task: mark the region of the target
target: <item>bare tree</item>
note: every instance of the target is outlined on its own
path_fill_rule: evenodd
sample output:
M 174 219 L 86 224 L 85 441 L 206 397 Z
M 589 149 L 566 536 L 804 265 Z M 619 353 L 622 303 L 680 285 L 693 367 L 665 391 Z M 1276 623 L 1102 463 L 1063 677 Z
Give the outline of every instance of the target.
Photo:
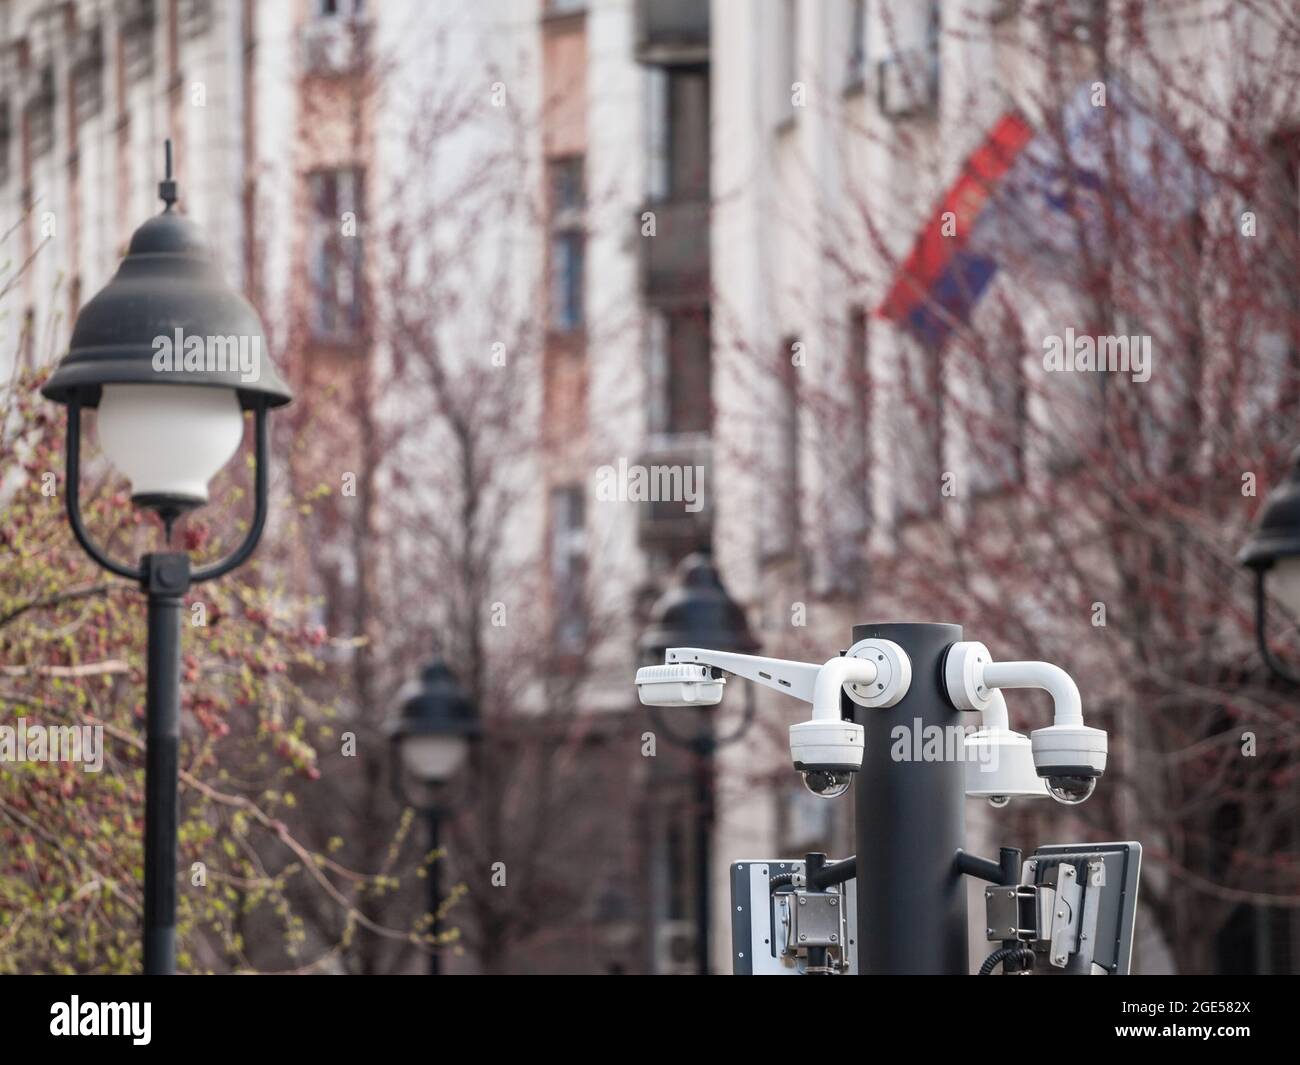
M 1142 900 L 1182 972 L 1213 969 L 1218 935 L 1254 911 L 1279 955 L 1294 947 L 1300 879 L 1296 769 L 1300 730 L 1293 696 L 1272 680 L 1254 650 L 1252 580 L 1234 562 L 1260 504 L 1295 446 L 1300 319 L 1297 313 L 1297 81 L 1300 23 L 1290 4 L 1131 6 L 1112 16 L 1101 3 L 1086 26 L 1056 24 L 1052 10 L 1037 11 L 1050 30 L 1033 45 L 1019 41 L 999 60 L 1053 73 L 1043 94 L 1024 89 L 1014 101 L 1037 162 L 992 178 L 965 164 L 989 201 L 984 222 L 943 233 L 940 197 L 891 200 L 852 191 L 821 233 L 789 218 L 842 289 L 871 313 L 894 285 L 921 311 L 888 327 L 853 317 L 814 288 L 799 295 L 809 323 L 844 344 L 831 376 L 790 370 L 791 352 L 732 321 L 738 359 L 769 369 L 754 382 L 755 400 L 776 381 L 790 398 L 791 436 L 827 475 L 808 483 L 788 468 L 777 471 L 795 490 L 793 558 L 831 560 L 818 594 L 871 612 L 961 621 L 997 655 L 1056 660 L 1078 677 L 1090 713 L 1111 732 L 1111 766 L 1093 801 L 1075 811 L 1039 807 L 1013 824 L 1025 842 L 1060 834 L 1063 820 L 1090 837 L 1143 839 L 1149 864 Z M 958 271 L 959 289 L 943 292 L 897 236 L 900 219 L 915 219 L 917 245 L 933 237 L 953 255 L 983 255 L 996 270 L 989 285 Z M 902 130 L 882 145 L 879 133 L 836 111 L 838 150 L 846 169 L 866 149 L 911 153 L 920 172 L 936 165 Z M 1298 651 L 1294 622 L 1273 609 L 1276 649 Z M 818 586 L 813 564 L 787 577 L 797 587 Z M 771 472 L 771 456 L 741 453 L 741 459 Z M 1239 79 L 1207 79 L 1208 69 L 1246 71 Z M 989 114 L 988 100 L 970 99 L 970 114 Z M 959 176 L 944 169 L 938 192 Z M 855 497 L 863 514 L 846 524 Z

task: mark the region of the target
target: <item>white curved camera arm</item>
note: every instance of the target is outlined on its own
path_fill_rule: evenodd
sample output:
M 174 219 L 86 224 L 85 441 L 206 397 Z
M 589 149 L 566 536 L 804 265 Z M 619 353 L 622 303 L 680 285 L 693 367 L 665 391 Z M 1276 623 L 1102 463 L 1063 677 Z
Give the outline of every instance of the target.
M 840 690 L 844 684 L 855 682 L 870 684 L 876 681 L 878 671 L 874 663 L 860 659 L 837 657 L 820 664 L 690 648 L 671 648 L 666 653 L 666 664 L 703 664 L 768 687 L 799 700 L 813 704 L 813 719 L 841 719 Z
M 958 709 L 988 712 L 997 701 L 999 688 L 1033 688 L 1048 691 L 1054 702 L 1054 724 L 1031 733 L 1033 763 L 1037 775 L 1046 779 L 1049 793 L 1059 801 L 1069 804 L 1081 802 L 1091 794 L 1097 778 L 1106 770 L 1107 738 L 1105 731 L 1084 725 L 1080 694 L 1074 681 L 1065 671 L 1049 663 L 1028 661 L 994 662 L 985 644 L 974 642 L 957 642 L 949 650 L 945 665 L 945 680 L 950 700 Z M 1005 710 L 993 709 L 994 718 L 1005 715 Z

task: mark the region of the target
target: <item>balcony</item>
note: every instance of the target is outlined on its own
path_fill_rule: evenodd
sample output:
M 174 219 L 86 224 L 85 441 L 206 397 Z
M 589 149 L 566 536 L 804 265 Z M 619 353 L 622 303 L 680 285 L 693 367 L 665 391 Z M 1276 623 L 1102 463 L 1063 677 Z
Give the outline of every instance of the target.
M 638 500 L 638 538 L 642 548 L 660 548 L 679 553 L 708 543 L 713 513 L 713 487 L 708 436 L 703 434 L 682 434 L 654 437 L 635 461 L 643 472 L 646 488 L 652 498 Z
M 306 75 L 320 78 L 341 77 L 361 72 L 364 64 L 367 25 L 361 19 L 339 16 L 327 16 L 310 20 L 300 30 L 300 39 L 302 70 Z
M 638 0 L 636 54 L 638 61 L 649 65 L 696 65 L 708 62 L 710 30 L 709 0 Z
M 710 283 L 709 204 L 707 200 L 669 200 L 647 205 L 638 216 L 638 227 L 644 231 L 646 211 L 654 215 L 654 235 L 641 237 L 640 263 L 642 292 L 647 302 L 707 302 Z
M 939 95 L 939 71 L 937 51 L 931 48 L 902 50 L 880 61 L 877 80 L 878 106 L 883 115 L 892 120 L 933 116 L 937 110 Z

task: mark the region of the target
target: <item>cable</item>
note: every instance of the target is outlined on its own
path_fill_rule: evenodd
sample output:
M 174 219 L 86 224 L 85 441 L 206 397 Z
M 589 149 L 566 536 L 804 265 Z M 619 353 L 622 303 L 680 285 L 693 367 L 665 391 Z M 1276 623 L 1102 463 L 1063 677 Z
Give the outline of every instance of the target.
M 776 894 L 779 887 L 788 885 L 793 886 L 795 875 L 794 873 L 784 873 L 771 876 L 769 880 L 769 888 L 771 893 Z
M 1026 948 L 1018 946 L 1012 947 L 1001 947 L 991 953 L 980 967 L 978 975 L 985 976 L 990 975 L 997 966 L 1014 957 L 1021 961 L 1032 962 L 1033 952 Z

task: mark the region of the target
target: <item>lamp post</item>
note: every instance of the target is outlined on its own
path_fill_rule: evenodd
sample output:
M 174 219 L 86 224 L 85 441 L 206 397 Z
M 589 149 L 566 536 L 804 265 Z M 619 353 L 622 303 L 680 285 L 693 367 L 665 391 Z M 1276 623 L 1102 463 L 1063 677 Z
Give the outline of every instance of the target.
M 402 805 L 415 807 L 427 821 L 430 853 L 440 848 L 441 823 L 445 814 L 444 793 L 447 784 L 467 758 L 471 747 L 481 737 L 481 724 L 475 703 L 457 681 L 441 658 L 435 657 L 423 670 L 420 678 L 402 692 L 399 714 L 386 724 L 392 758 L 391 780 L 395 796 Z M 437 916 L 441 901 L 441 866 L 435 858 L 427 874 L 427 904 L 431 936 L 437 935 Z M 423 801 L 412 803 L 406 788 L 407 773 L 423 788 Z M 430 953 L 429 975 L 439 975 L 440 961 L 436 948 Z
M 290 392 L 265 356 L 263 327 L 253 307 L 226 283 L 199 227 L 176 212 L 177 188 L 171 173 L 171 145 L 167 143 L 166 177 L 158 189 L 166 209 L 138 228 L 113 279 L 79 311 L 68 350 L 41 393 L 67 408 L 65 508 L 75 537 L 90 557 L 110 573 L 138 582 L 147 596 L 146 778 L 143 970 L 149 975 L 174 973 L 180 676 L 180 616 L 184 597 L 194 584 L 224 576 L 245 561 L 258 543 L 267 518 L 268 410 L 291 402 Z M 100 444 L 111 464 L 130 479 L 134 505 L 158 513 L 169 538 L 176 517 L 207 502 L 208 482 L 234 455 L 244 434 L 244 412 L 252 413 L 255 436 L 255 512 L 242 543 L 224 560 L 192 570 L 188 554 L 172 551 L 146 553 L 136 567 L 110 558 L 91 538 L 82 521 L 79 496 L 80 414 L 86 408 L 97 409 Z M 172 359 L 155 358 L 173 343 Z M 219 345 L 225 359 L 213 359 Z
M 1268 585 L 1293 615 L 1300 616 L 1300 448 L 1291 457 L 1291 469 L 1286 479 L 1271 492 L 1265 503 L 1261 517 L 1251 538 L 1238 556 L 1238 562 L 1255 572 L 1255 621 L 1256 637 L 1263 660 L 1275 676 L 1300 687 L 1300 677 L 1277 660 L 1268 646 L 1267 631 L 1267 603 Z
M 683 646 L 752 654 L 760 646 L 748 628 L 742 608 L 727 594 L 709 552 L 694 552 L 680 562 L 672 583 L 651 609 L 649 624 L 639 640 L 638 650 L 642 664 L 662 663 L 666 648 Z M 654 707 L 649 709 L 656 728 L 673 744 L 694 754 L 695 868 L 696 967 L 699 975 L 709 974 L 710 902 L 710 877 L 715 809 L 713 774 L 717 749 L 741 738 L 751 725 L 754 714 L 753 689 L 747 685 L 745 709 L 739 725 L 727 735 L 717 735 L 706 707 L 700 709 L 695 732 L 687 737 L 673 731 Z

